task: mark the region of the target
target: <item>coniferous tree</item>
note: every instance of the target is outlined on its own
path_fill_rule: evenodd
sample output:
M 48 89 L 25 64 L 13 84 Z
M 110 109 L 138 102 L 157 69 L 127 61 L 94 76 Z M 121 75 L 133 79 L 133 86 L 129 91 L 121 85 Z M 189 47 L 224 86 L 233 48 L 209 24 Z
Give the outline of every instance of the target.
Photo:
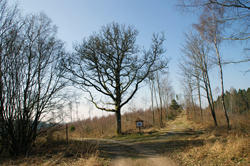
M 171 105 L 170 104 L 170 109 L 174 110 L 178 110 L 180 107 L 180 106 L 175 99 L 173 99 Z

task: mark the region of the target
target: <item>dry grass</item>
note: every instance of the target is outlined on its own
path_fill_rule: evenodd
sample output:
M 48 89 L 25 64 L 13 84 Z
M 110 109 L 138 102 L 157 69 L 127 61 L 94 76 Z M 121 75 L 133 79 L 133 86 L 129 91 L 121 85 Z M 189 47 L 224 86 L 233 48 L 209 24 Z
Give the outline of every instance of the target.
M 159 146 L 162 147 L 166 147 L 161 151 L 165 154 L 172 157 L 181 165 L 250 165 L 250 115 L 246 114 L 242 115 L 238 114 L 229 114 L 231 129 L 228 131 L 224 113 L 216 110 L 218 123 L 219 127 L 215 127 L 209 110 L 204 110 L 204 116 L 202 121 L 197 112 L 196 118 L 189 116 L 189 120 L 180 120 L 174 125 L 185 126 L 188 128 L 185 132 L 181 132 L 175 135 Z M 62 126 L 61 129 L 56 129 L 43 135 L 37 139 L 35 146 L 25 157 L 15 158 L 11 158 L 4 152 L 0 157 L 0 165 L 109 165 L 108 157 L 98 150 L 98 145 L 86 142 L 70 141 L 68 145 L 65 140 L 65 126 Z M 74 132 L 69 132 L 69 137 L 109 137 L 114 135 L 115 127 L 115 116 L 110 116 L 99 119 L 95 118 L 93 119 L 75 123 L 76 129 Z M 133 119 L 137 117 L 138 115 L 147 121 L 148 126 L 152 125 L 152 121 L 151 112 L 146 112 L 129 113 L 122 116 L 123 132 L 128 135 L 129 135 L 139 131 L 135 126 Z M 158 127 L 157 125 L 152 128 L 147 128 L 143 129 L 143 133 L 151 133 Z M 169 121 L 168 123 L 174 123 L 174 121 Z
M 116 134 L 116 119 L 115 114 L 105 117 L 101 117 L 99 118 L 95 117 L 92 119 L 87 119 L 80 121 L 74 123 L 76 130 L 73 132 L 69 133 L 71 137 L 77 137 L 98 138 L 110 138 L 115 136 Z M 143 120 L 144 120 L 144 125 L 143 129 L 154 128 L 160 129 L 160 111 L 156 109 L 154 114 L 155 118 L 155 124 L 153 124 L 153 120 L 152 111 L 148 108 L 145 112 L 141 109 L 138 110 L 133 112 L 129 112 L 124 113 L 121 117 L 122 128 L 122 132 L 125 134 L 137 133 L 138 132 L 138 128 L 136 128 L 136 124 L 135 121 L 138 117 Z M 177 112 L 170 112 L 169 110 L 169 117 L 174 118 L 174 116 L 178 114 Z M 166 112 L 164 108 L 163 111 L 163 121 L 166 121 Z
M 96 144 L 86 142 L 72 141 L 66 142 L 65 137 L 63 132 L 59 130 L 55 132 L 49 132 L 39 137 L 36 142 L 34 146 L 29 153 L 25 156 L 20 157 L 16 158 L 11 158 L 7 153 L 3 153 L 0 157 L 0 165 L 21 165 L 19 166 L 26 165 L 102 165 L 103 162 L 101 158 L 98 158 L 98 145 Z
M 249 115 L 234 115 L 230 114 L 231 129 L 228 130 L 223 116 L 223 112 L 217 112 L 217 117 L 219 125 L 218 127 L 214 127 L 214 125 L 210 118 L 208 118 L 202 122 L 196 119 L 195 121 L 189 121 L 189 127 L 193 134 L 187 137 L 182 138 L 188 145 L 179 150 L 174 152 L 172 155 L 175 159 L 179 161 L 180 165 L 250 165 L 250 140 Z M 203 143 L 196 144 L 201 141 Z
M 60 126 L 51 130 L 37 138 L 35 145 L 29 153 L 25 157 L 15 158 L 10 158 L 6 152 L 0 155 L 0 165 L 109 165 L 108 157 L 103 154 L 103 152 L 99 151 L 97 145 L 85 142 L 70 141 L 67 146 L 66 139 L 65 124 L 64 126 Z M 68 138 L 77 137 L 99 138 L 108 137 L 114 137 L 116 129 L 116 119 L 115 115 L 109 115 L 108 117 L 104 117 L 98 118 L 88 119 L 81 121 L 75 122 L 74 125 L 76 129 L 72 132 L 68 132 Z M 145 126 L 142 130 L 142 132 L 147 133 L 152 133 L 159 128 L 159 118 L 160 112 L 156 110 L 155 113 L 155 117 L 156 125 L 152 128 L 153 124 L 152 113 L 150 109 L 145 111 L 140 110 L 122 115 L 122 130 L 125 135 L 129 135 L 138 133 L 138 129 L 135 124 L 135 120 L 139 117 L 144 120 L 144 124 Z M 68 127 L 70 126 L 68 123 Z

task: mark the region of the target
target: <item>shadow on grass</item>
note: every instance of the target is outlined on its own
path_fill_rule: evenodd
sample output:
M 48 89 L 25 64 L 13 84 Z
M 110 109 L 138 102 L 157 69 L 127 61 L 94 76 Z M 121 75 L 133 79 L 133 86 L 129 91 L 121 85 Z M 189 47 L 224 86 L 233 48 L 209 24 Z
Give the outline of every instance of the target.
M 123 143 L 105 142 L 99 142 L 99 146 L 102 151 L 111 158 L 115 158 L 119 156 L 126 158 L 144 158 L 153 157 L 157 155 L 170 154 L 174 152 L 181 151 L 191 146 L 194 147 L 203 146 L 205 139 L 187 139 L 191 137 L 196 137 L 201 134 L 203 134 L 202 132 L 198 133 L 193 131 L 176 131 L 174 132 L 170 132 L 164 133 L 156 132 L 151 135 L 149 133 L 145 133 L 142 135 L 136 135 L 122 136 L 120 140 L 123 140 Z
M 0 155 L 0 165 L 19 165 L 25 163 L 25 165 L 31 164 L 34 165 L 40 165 L 45 162 L 51 160 L 51 162 L 54 160 L 58 160 L 58 164 L 60 161 L 69 160 L 80 158 L 88 158 L 91 154 L 95 154 L 98 148 L 98 147 L 97 143 L 84 142 L 80 141 L 69 141 L 68 143 L 64 140 L 54 140 L 50 142 L 45 142 L 41 143 L 41 142 L 35 144 L 28 153 L 18 157 L 11 157 L 6 150 Z

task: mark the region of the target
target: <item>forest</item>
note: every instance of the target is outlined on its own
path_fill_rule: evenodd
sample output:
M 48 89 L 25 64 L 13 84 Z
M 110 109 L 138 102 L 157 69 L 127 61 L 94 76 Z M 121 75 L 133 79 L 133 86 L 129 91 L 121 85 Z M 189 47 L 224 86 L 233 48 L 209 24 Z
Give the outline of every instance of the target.
M 248 114 L 250 110 L 250 88 L 246 89 L 248 90 L 242 89 L 237 90 L 232 88 L 230 91 L 226 91 L 225 94 L 225 105 L 227 112 L 235 114 Z M 215 107 L 218 109 L 222 109 L 221 100 L 221 96 L 218 96 L 217 100 L 215 102 Z

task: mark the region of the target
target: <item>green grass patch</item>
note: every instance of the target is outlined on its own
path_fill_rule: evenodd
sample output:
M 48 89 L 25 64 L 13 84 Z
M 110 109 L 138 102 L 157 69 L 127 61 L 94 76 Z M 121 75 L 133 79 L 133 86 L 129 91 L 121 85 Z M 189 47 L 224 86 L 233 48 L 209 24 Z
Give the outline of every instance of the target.
M 137 141 L 141 141 L 154 138 L 159 136 L 162 132 L 158 131 L 157 132 L 151 133 L 147 133 L 135 134 L 131 134 L 116 136 L 111 139 L 120 140 L 133 141 L 133 140 Z

